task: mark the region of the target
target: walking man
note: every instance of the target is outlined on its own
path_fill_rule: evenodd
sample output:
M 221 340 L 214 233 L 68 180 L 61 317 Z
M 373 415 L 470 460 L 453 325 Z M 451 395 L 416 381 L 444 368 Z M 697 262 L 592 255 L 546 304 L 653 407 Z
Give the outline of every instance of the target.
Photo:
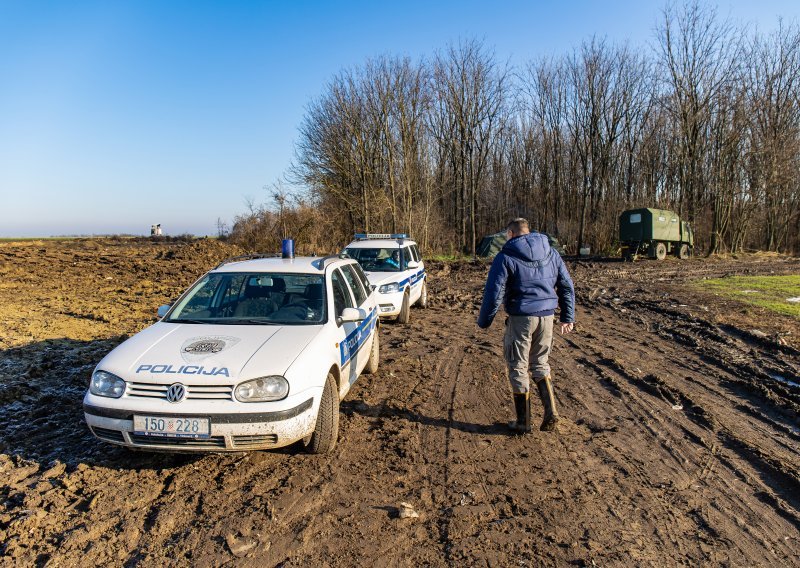
M 546 235 L 530 232 L 527 220 L 519 217 L 510 222 L 506 230 L 508 240 L 491 265 L 477 322 L 480 328 L 489 328 L 502 302 L 508 315 L 504 340 L 504 355 L 507 363 L 517 420 L 508 424 L 515 433 L 530 433 L 530 388 L 529 363 L 544 409 L 544 418 L 539 430 L 554 431 L 558 418 L 548 360 L 552 344 L 555 307 L 560 307 L 560 329 L 562 334 L 572 332 L 574 325 L 574 290 L 573 283 L 559 253 L 551 248 Z

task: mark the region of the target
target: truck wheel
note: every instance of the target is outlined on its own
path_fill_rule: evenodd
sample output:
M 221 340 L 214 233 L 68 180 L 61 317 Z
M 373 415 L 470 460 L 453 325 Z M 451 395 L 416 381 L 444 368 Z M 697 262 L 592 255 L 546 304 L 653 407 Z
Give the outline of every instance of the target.
M 677 256 L 681 259 L 688 259 L 690 255 L 689 245 L 685 244 L 681 244 L 678 250 L 678 254 Z
M 368 361 L 364 369 L 365 374 L 373 374 L 378 371 L 379 365 L 379 329 L 376 327 Z
M 419 298 L 416 303 L 419 307 L 424 309 L 428 307 L 427 289 L 427 285 L 426 281 L 423 281 L 421 293 Z
M 335 447 L 338 436 L 339 412 L 339 398 L 334 377 L 330 372 L 326 380 L 317 417 L 315 429 L 305 446 L 306 451 L 313 454 L 322 454 L 331 452 Z
M 667 253 L 666 245 L 664 243 L 658 242 L 655 248 L 655 255 L 657 260 L 665 260 Z
M 402 324 L 407 324 L 410 319 L 410 295 L 408 291 L 404 294 L 402 306 L 400 312 L 398 316 L 397 321 Z
M 623 262 L 633 262 L 634 258 L 633 252 L 629 250 L 631 249 L 625 249 L 622 254 L 622 258 Z

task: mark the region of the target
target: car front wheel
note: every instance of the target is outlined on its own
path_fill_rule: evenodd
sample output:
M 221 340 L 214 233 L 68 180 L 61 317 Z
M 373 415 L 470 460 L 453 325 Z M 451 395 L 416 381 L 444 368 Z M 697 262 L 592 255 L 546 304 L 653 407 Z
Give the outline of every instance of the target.
M 407 291 L 404 295 L 400 312 L 398 316 L 397 321 L 401 324 L 407 324 L 410 319 L 410 295 Z
M 379 342 L 379 331 L 376 327 L 374 334 L 372 345 L 370 352 L 369 358 L 364 370 L 365 374 L 373 374 L 378 371 L 379 365 L 379 349 L 380 351 Z
M 427 285 L 426 281 L 423 281 L 422 288 L 419 299 L 417 301 L 417 305 L 421 308 L 425 309 L 428 305 L 428 300 Z
M 326 380 L 317 417 L 315 429 L 310 438 L 305 444 L 306 451 L 313 454 L 321 454 L 330 453 L 335 447 L 338 436 L 339 412 L 339 397 L 334 376 L 330 372 Z

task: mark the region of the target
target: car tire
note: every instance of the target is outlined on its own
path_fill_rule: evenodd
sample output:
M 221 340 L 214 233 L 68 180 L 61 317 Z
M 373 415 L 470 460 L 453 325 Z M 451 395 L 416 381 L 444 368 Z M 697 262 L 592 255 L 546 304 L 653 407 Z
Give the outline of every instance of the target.
M 322 454 L 329 453 L 335 448 L 338 437 L 339 411 L 339 398 L 334 375 L 329 373 L 326 380 L 317 417 L 315 429 L 305 446 L 306 451 L 312 454 Z
M 410 319 L 410 295 L 408 291 L 404 295 L 402 304 L 400 312 L 398 316 L 397 321 L 401 324 L 407 324 Z
M 423 280 L 421 292 L 420 291 L 420 296 L 417 301 L 416 305 L 423 309 L 428 308 L 427 284 L 425 280 Z
M 373 374 L 377 372 L 379 367 L 380 352 L 379 339 L 379 329 L 376 327 L 368 361 L 364 369 L 364 374 Z

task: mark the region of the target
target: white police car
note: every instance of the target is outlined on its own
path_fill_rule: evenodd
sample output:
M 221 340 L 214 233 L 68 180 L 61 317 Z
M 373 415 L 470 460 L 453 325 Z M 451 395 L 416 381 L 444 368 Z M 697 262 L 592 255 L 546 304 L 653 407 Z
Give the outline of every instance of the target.
M 357 262 L 342 257 L 310 258 L 255 258 L 227 260 L 200 278 L 172 305 L 159 308 L 160 321 L 124 342 L 102 359 L 94 371 L 83 404 L 85 419 L 95 436 L 105 441 L 135 448 L 166 451 L 236 451 L 281 447 L 302 439 L 311 453 L 324 453 L 336 446 L 340 402 L 362 371 L 372 373 L 378 369 L 379 355 L 377 296 Z
M 399 323 L 407 323 L 410 318 L 410 307 L 415 304 L 425 308 L 428 302 L 426 276 L 424 265 L 417 244 L 404 234 L 355 234 L 355 240 L 348 245 L 344 252 L 359 263 L 366 273 L 370 283 L 377 289 L 380 317 L 397 316 Z

